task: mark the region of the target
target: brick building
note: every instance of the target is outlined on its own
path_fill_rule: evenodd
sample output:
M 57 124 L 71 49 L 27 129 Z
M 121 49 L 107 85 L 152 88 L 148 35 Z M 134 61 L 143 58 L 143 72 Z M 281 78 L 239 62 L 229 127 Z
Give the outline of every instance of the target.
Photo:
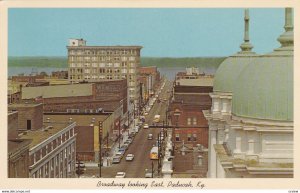
M 19 112 L 16 111 L 12 112 L 8 112 L 8 158 L 7 156 L 8 164 L 8 178 L 28 178 L 29 176 L 29 145 L 31 142 L 31 140 L 22 139 L 18 139 L 18 113 Z
M 58 122 L 65 122 L 72 121 L 76 122 L 75 131 L 77 135 L 76 144 L 76 155 L 77 159 L 81 161 L 98 162 L 99 160 L 99 121 L 101 121 L 103 126 L 102 131 L 102 152 L 105 157 L 105 153 L 110 151 L 112 144 L 117 140 L 117 136 L 119 128 L 117 123 L 120 118 L 120 115 L 117 115 L 117 111 L 113 113 L 82 114 L 68 113 L 45 113 L 44 118 L 45 122 L 51 121 Z M 123 133 L 123 128 L 119 131 Z
M 113 80 L 100 82 L 90 83 L 48 86 L 38 87 L 27 87 L 22 89 L 22 100 L 27 101 L 36 101 L 44 103 L 44 112 L 54 112 L 87 113 L 97 113 L 103 110 L 108 111 L 113 111 L 121 106 L 122 106 L 124 115 L 127 111 L 127 81 L 123 79 L 124 80 Z
M 148 67 L 140 67 L 139 70 L 140 74 L 139 79 L 139 81 L 142 85 L 141 86 L 142 91 L 141 92 L 142 103 L 143 102 L 147 101 L 149 97 L 154 95 L 154 93 L 158 86 L 160 81 L 160 72 L 158 71 L 156 66 L 150 66 Z
M 68 71 L 53 71 L 51 74 L 51 76 L 59 79 L 68 79 Z
M 212 76 L 208 76 L 200 74 L 196 75 L 192 73 L 193 79 L 189 74 L 189 68 L 183 77 L 183 73 L 178 73 L 173 90 L 173 99 L 170 108 L 171 121 L 172 125 L 184 126 L 189 128 L 178 128 L 174 130 L 173 137 L 173 141 L 176 145 L 180 145 L 183 143 L 189 147 L 193 147 L 199 144 L 203 145 L 204 147 L 208 147 L 208 125 L 207 121 L 204 116 L 202 110 L 211 109 L 211 99 L 208 93 L 212 92 L 213 79 Z
M 35 104 L 29 103 L 20 103 L 18 104 L 14 104 L 8 105 L 8 110 L 11 111 L 17 111 L 18 113 L 18 130 L 21 131 L 32 130 L 36 130 L 42 128 L 43 124 L 43 105 L 40 103 Z
M 76 140 L 76 135 L 74 132 L 75 122 L 43 122 L 43 104 L 38 104 L 26 103 L 24 104 L 12 104 L 8 106 L 9 111 L 8 118 L 8 166 L 9 176 L 14 177 L 33 177 L 46 178 L 50 177 L 53 178 L 70 177 L 74 176 L 75 170 Z
M 44 122 L 43 127 L 37 130 L 32 130 L 24 132 L 20 137 L 22 139 L 30 139 L 33 141 L 30 143 L 29 156 L 29 178 L 64 178 L 75 177 L 75 173 L 76 149 L 76 135 L 74 130 L 75 124 L 73 121 L 72 123 L 66 122 Z

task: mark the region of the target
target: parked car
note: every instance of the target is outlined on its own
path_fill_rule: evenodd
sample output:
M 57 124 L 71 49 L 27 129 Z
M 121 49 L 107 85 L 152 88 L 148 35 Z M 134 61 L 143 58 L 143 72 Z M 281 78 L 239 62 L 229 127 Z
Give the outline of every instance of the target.
M 112 163 L 115 164 L 120 163 L 121 159 L 121 157 L 119 156 L 114 156 L 112 160 Z
M 126 148 L 127 150 L 129 146 L 129 142 L 125 141 L 122 147 Z
M 127 154 L 126 159 L 126 161 L 132 161 L 134 158 L 134 154 Z
M 130 144 L 131 144 L 133 140 L 131 139 L 133 138 L 129 138 L 125 141 L 128 142 Z
M 125 172 L 117 172 L 116 176 L 114 177 L 117 178 L 125 178 L 126 174 Z
M 124 151 L 125 152 L 127 150 L 128 146 L 126 145 L 122 145 L 120 149 L 118 150 L 120 151 Z
M 124 153 L 123 151 L 118 151 L 115 155 L 120 157 L 121 159 L 123 157 Z
M 153 138 L 153 134 L 148 134 L 148 135 L 147 139 L 150 140 L 154 139 Z
M 149 125 L 148 124 L 144 124 L 143 128 L 145 129 L 149 129 Z

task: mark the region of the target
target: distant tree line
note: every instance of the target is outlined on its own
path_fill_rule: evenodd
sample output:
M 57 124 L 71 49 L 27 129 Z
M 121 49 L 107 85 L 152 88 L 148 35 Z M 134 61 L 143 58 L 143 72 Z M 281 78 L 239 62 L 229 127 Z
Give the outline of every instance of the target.
M 141 57 L 141 65 L 144 66 L 170 67 L 204 67 L 204 68 L 208 67 L 217 68 L 220 64 L 226 57 L 199 57 L 187 58 L 189 57 L 183 58 L 169 58 L 147 57 Z M 67 61 L 67 57 L 8 57 L 8 66 L 11 67 L 47 67 L 64 68 L 68 68 Z

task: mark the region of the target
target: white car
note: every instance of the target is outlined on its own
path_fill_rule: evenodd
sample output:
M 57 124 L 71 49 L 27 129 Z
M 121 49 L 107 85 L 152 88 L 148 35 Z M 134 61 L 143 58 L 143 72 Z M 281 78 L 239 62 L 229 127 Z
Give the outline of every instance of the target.
M 127 154 L 126 159 L 126 161 L 132 161 L 134 159 L 134 155 L 132 154 Z
M 117 178 L 125 178 L 126 174 L 125 172 L 117 172 L 116 176 L 114 177 Z
M 143 128 L 145 129 L 149 129 L 149 125 L 148 124 L 144 124 Z

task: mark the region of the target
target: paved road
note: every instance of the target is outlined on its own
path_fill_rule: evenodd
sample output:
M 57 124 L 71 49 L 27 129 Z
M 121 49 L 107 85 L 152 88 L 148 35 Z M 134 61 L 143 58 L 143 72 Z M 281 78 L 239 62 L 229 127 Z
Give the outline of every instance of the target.
M 114 178 L 117 172 L 126 172 L 126 178 L 144 178 L 145 174 L 145 169 L 151 169 L 151 165 L 152 161 L 149 157 L 150 151 L 154 144 L 156 140 L 158 134 L 160 130 L 159 128 L 154 128 L 144 129 L 142 128 L 135 137 L 132 143 L 129 147 L 120 163 L 118 164 L 114 164 L 109 167 L 102 167 L 102 178 Z M 163 100 L 159 103 L 156 101 L 149 113 L 146 117 L 145 123 L 152 125 L 153 119 L 156 114 L 161 114 L 161 123 L 165 118 L 165 114 L 167 106 L 167 102 Z M 166 83 L 162 91 L 159 96 L 160 99 L 169 98 L 170 94 L 166 91 L 171 89 L 172 84 L 170 81 L 166 81 Z M 84 175 L 87 176 L 99 176 L 99 168 L 87 168 Z M 135 156 L 133 161 L 126 161 L 125 156 L 131 152 Z M 153 135 L 153 140 L 148 140 L 147 137 L 151 132 Z M 157 170 L 157 160 L 154 160 L 154 169 Z

